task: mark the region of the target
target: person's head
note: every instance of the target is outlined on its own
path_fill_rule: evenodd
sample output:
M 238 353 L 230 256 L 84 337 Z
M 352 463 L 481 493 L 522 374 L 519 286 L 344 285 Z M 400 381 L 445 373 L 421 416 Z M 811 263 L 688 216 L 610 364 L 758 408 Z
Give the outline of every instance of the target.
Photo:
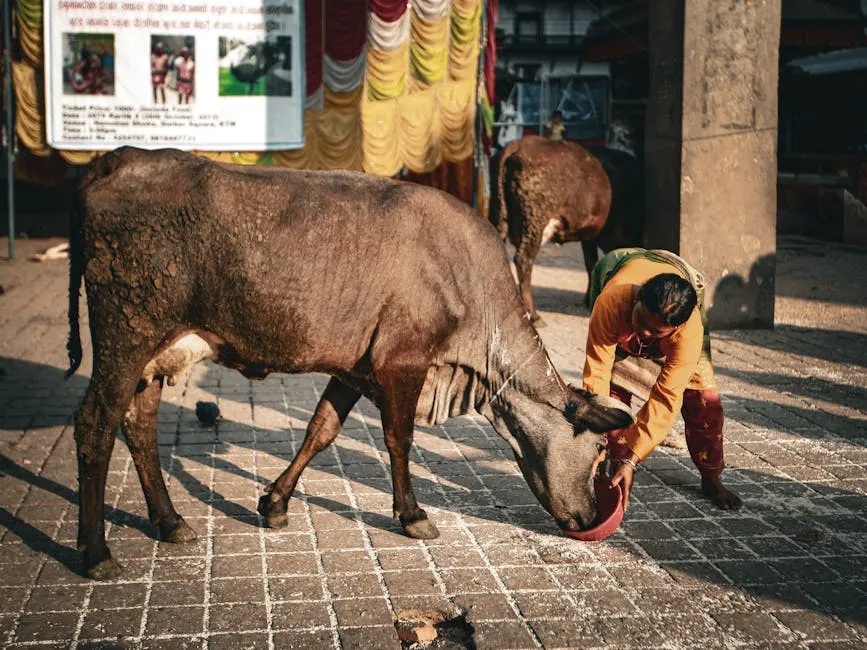
M 638 298 L 632 311 L 632 323 L 634 331 L 639 338 L 660 338 L 670 334 L 690 317 L 698 302 L 696 291 L 688 281 L 678 275 L 671 273 L 657 275 L 645 283 L 638 292 Z
M 552 114 L 552 123 L 560 123 L 562 120 L 562 112 L 559 110 L 555 110 Z
M 190 58 L 191 54 L 190 48 L 184 47 L 180 50 L 180 54 L 185 60 Z
M 163 42 L 157 42 L 154 47 L 154 53 L 157 55 L 163 55 L 165 52 L 165 47 Z

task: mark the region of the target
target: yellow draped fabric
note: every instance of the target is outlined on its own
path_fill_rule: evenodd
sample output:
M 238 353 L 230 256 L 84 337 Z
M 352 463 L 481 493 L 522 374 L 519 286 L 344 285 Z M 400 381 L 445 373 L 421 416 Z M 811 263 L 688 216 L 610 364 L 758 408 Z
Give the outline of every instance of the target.
M 399 137 L 398 148 L 400 157 L 410 170 L 418 172 L 429 171 L 439 165 L 442 159 L 441 135 L 441 122 L 438 109 L 437 88 L 432 88 L 400 98 L 397 102 Z
M 364 171 L 381 175 L 394 175 L 405 165 L 413 172 L 432 171 L 441 161 L 457 162 L 472 156 L 474 145 L 474 124 L 476 108 L 476 81 L 474 79 L 464 82 L 444 83 L 394 100 L 367 102 L 362 105 L 363 151 Z
M 362 169 L 362 134 L 360 116 L 360 112 L 357 105 L 350 108 L 340 109 L 333 108 L 322 111 L 318 118 L 315 138 L 320 164 L 323 169 Z
M 260 160 L 264 154 L 261 152 L 224 152 L 202 151 L 191 151 L 190 153 L 218 162 L 247 165 L 260 164 Z
M 46 144 L 44 97 L 43 93 L 42 66 L 43 53 L 42 42 L 42 0 L 20 0 L 15 8 L 15 19 L 18 30 L 18 37 L 24 60 L 19 62 L 13 62 L 12 79 L 16 100 L 15 123 L 15 132 L 21 144 L 36 156 L 47 157 L 52 152 Z
M 16 92 L 15 132 L 22 144 L 34 154 L 40 156 L 46 156 L 50 155 L 50 148 L 46 147 L 44 115 L 44 104 L 41 87 L 37 82 L 36 70 L 29 64 L 22 62 L 13 62 L 12 71 L 12 77 Z
M 369 100 L 379 100 L 396 98 L 406 94 L 408 70 L 407 68 L 409 41 L 405 42 L 395 49 L 388 51 L 380 51 L 368 45 L 366 75 L 367 95 Z
M 76 151 L 64 150 L 59 153 L 68 163 L 75 165 L 86 165 L 104 153 L 100 151 Z
M 19 0 L 16 4 L 15 10 L 23 19 L 27 25 L 37 29 L 42 29 L 43 8 L 43 4 L 42 0 Z
M 433 21 L 427 22 L 413 11 L 411 20 L 410 41 L 410 70 L 412 77 L 411 90 L 423 89 L 443 81 L 445 77 L 448 59 L 449 25 L 450 17 L 448 13 Z
M 360 104 L 356 102 L 354 105 L 343 108 L 332 107 L 321 110 L 309 110 L 305 112 L 305 145 L 302 149 L 286 151 L 273 152 L 273 164 L 299 169 L 362 169 L 362 160 Z
M 476 83 L 474 79 L 467 82 L 443 84 L 440 88 L 439 97 L 443 136 L 442 143 L 444 157 L 450 161 L 460 161 L 472 155 L 474 144 L 474 130 Z
M 43 44 L 41 20 L 41 14 L 37 24 L 33 25 L 28 22 L 29 19 L 20 10 L 16 12 L 16 18 L 18 29 L 18 38 L 22 53 L 27 62 L 36 67 L 41 66 L 43 59 Z
M 364 91 L 363 85 L 361 85 L 348 92 L 336 92 L 325 86 L 324 95 L 324 106 L 327 110 L 328 108 L 343 109 L 354 108 L 357 113 Z
M 364 134 L 363 146 L 364 168 L 366 172 L 384 176 L 393 176 L 401 170 L 402 164 L 400 159 L 399 142 L 399 134 L 397 126 L 397 108 L 398 104 L 396 100 L 389 101 L 365 102 L 362 106 L 362 126 Z
M 478 73 L 478 63 L 480 47 L 481 14 L 482 4 L 481 0 L 453 0 L 450 30 L 450 41 L 448 71 L 449 80 L 462 81 L 476 78 Z

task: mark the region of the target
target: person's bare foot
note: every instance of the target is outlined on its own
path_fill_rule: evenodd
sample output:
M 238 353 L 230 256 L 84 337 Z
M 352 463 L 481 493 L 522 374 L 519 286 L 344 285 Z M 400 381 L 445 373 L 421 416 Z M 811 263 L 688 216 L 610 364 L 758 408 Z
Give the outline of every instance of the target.
M 738 509 L 742 506 L 742 501 L 738 495 L 725 487 L 722 483 L 719 478 L 707 478 L 703 477 L 701 482 L 702 492 L 718 507 L 723 510 Z

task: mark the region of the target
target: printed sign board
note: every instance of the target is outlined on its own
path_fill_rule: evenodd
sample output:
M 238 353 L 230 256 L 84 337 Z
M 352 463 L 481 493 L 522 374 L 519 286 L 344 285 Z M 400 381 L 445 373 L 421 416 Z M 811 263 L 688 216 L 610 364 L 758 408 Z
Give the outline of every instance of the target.
M 48 144 L 60 150 L 108 150 L 124 145 L 152 148 L 167 147 L 219 151 L 298 149 L 304 145 L 304 106 L 305 102 L 303 4 L 300 0 L 240 0 L 196 3 L 131 0 L 45 0 L 45 91 Z

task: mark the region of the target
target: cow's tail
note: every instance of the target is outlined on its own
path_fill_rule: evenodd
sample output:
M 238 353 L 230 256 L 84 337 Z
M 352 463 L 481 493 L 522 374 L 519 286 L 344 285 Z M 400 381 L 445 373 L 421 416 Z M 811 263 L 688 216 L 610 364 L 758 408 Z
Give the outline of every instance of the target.
M 500 151 L 497 168 L 495 193 L 496 195 L 495 208 L 492 212 L 491 219 L 502 239 L 508 238 L 508 221 L 507 202 L 504 190 L 505 184 L 505 178 L 506 162 L 512 151 L 511 143 Z
M 86 212 L 85 201 L 85 190 L 92 184 L 112 174 L 124 161 L 142 154 L 138 150 L 122 147 L 105 154 L 93 161 L 83 175 L 76 190 L 70 215 L 69 268 L 69 296 L 68 315 L 70 331 L 67 343 L 67 348 L 70 366 L 65 375 L 66 379 L 73 375 L 80 365 L 83 357 L 79 324 L 79 313 L 80 291 L 85 268 L 84 235 L 84 220 Z
M 80 291 L 84 269 L 83 211 L 80 194 L 76 196 L 70 216 L 69 269 L 69 292 L 68 317 L 70 330 L 67 345 L 69 361 L 69 368 L 65 375 L 66 379 L 73 375 L 80 365 L 83 357 L 80 332 L 79 315 Z

